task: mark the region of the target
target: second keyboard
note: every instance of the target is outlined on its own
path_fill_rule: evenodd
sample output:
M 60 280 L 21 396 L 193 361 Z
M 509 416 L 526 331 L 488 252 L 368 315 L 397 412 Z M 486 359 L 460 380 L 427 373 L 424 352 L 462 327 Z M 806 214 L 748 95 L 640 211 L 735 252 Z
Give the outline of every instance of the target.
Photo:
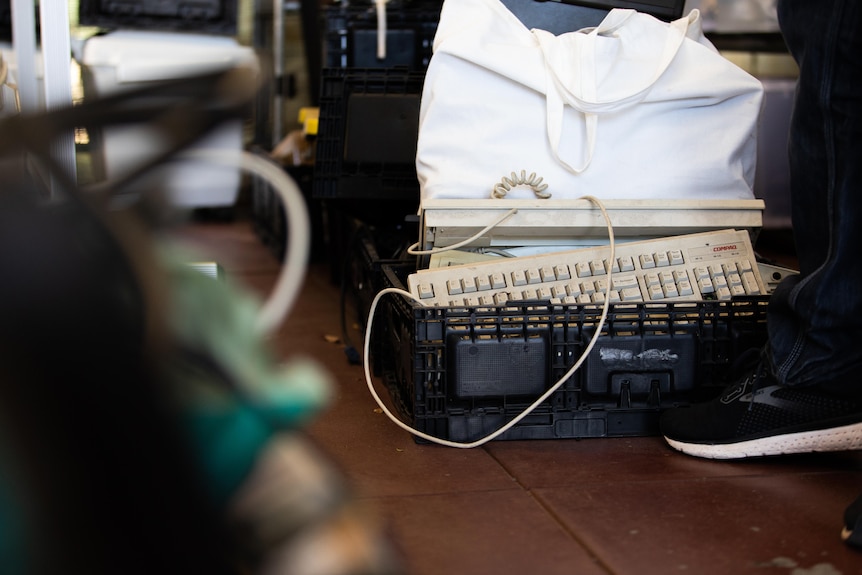
M 737 296 L 766 294 L 766 289 L 758 269 L 754 252 L 747 232 L 734 229 L 615 244 L 614 261 L 609 260 L 609 247 L 601 246 L 524 257 L 498 258 L 481 263 L 420 270 L 408 277 L 408 290 L 426 306 L 468 307 L 502 305 L 512 302 L 540 300 L 558 304 L 602 304 L 607 297 L 613 302 L 694 301 L 709 299 L 728 300 Z

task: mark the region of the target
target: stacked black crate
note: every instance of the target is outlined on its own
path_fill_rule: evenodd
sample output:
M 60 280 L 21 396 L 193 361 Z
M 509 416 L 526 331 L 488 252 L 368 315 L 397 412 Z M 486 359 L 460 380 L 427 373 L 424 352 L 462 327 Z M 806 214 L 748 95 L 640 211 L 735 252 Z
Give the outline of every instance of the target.
M 373 2 L 354 4 L 340 3 L 325 9 L 324 60 L 319 104 L 320 116 L 315 163 L 314 197 L 324 203 L 329 217 L 329 243 L 333 264 L 341 263 L 355 246 L 348 245 L 352 219 L 388 235 L 403 233 L 413 242 L 416 238 L 415 221 L 408 221 L 418 212 L 419 190 L 415 164 L 420 98 L 443 0 L 392 0 L 380 8 Z M 333 280 L 340 281 L 341 266 L 333 265 Z
M 322 207 L 326 220 L 326 241 L 332 281 L 342 285 L 342 313 L 356 320 L 345 320 L 344 336 L 349 357 L 356 359 L 349 333 L 354 326 L 364 326 L 370 302 L 381 285 L 380 264 L 403 257 L 405 247 L 418 238 L 417 215 L 419 200 L 419 188 L 415 165 L 421 91 L 443 0 L 392 0 L 380 8 L 374 3 L 341 3 L 324 8 L 323 59 L 319 100 L 320 111 L 314 165 L 313 197 Z M 376 373 L 382 351 L 390 344 L 380 340 L 373 353 Z

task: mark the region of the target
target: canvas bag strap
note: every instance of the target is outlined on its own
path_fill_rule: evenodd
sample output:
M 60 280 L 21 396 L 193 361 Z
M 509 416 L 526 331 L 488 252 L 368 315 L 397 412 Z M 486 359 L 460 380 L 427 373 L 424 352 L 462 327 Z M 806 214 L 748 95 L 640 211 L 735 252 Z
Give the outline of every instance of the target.
M 542 53 L 547 77 L 546 99 L 548 140 L 555 159 L 570 172 L 578 174 L 587 169 L 591 163 L 596 143 L 599 114 L 621 110 L 640 103 L 672 63 L 689 32 L 690 25 L 700 17 L 696 10 L 689 16 L 657 28 L 651 23 L 653 29 L 662 30 L 662 38 L 653 33 L 647 35 L 658 50 L 652 72 L 645 80 L 629 85 L 615 93 L 604 96 L 598 93 L 597 43 L 605 38 L 612 38 L 631 33 L 644 37 L 640 19 L 649 17 L 630 10 L 613 10 L 601 25 L 587 33 L 572 33 L 556 36 L 546 31 L 536 29 L 532 30 Z M 562 159 L 559 152 L 563 128 L 564 105 L 568 105 L 584 114 L 586 147 L 580 168 Z

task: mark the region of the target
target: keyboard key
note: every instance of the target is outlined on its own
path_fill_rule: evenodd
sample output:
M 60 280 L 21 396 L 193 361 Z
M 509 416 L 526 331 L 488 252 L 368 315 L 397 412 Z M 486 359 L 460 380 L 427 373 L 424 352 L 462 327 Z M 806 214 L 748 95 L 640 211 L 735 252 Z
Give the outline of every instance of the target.
M 742 274 L 742 284 L 745 290 L 748 295 L 756 295 L 760 294 L 760 290 L 753 272 L 749 271 Z
M 538 269 L 526 269 L 526 275 L 527 283 L 532 284 L 536 284 L 541 283 L 542 279 Z
M 483 275 L 481 276 L 477 276 L 475 279 L 476 286 L 478 291 L 486 291 L 491 289 L 491 285 L 490 280 L 488 276 Z
M 586 277 L 590 277 L 591 273 L 589 262 L 578 262 L 576 265 L 576 273 L 577 277 L 581 278 Z
M 500 272 L 496 272 L 490 275 L 490 279 L 492 288 L 499 289 L 507 287 L 504 275 Z
M 657 252 L 654 256 L 655 262 L 657 267 L 666 267 L 670 265 L 670 260 L 667 252 Z
M 698 287 L 702 295 L 710 294 L 714 292 L 714 287 L 712 281 L 709 277 L 704 277 L 706 278 L 701 278 L 697 281 Z
M 603 260 L 592 260 L 589 264 L 591 275 L 595 276 L 600 275 L 606 274 L 607 271 Z
M 477 287 L 476 283 L 475 278 L 471 277 L 465 277 L 461 279 L 462 283 L 463 293 L 472 293 L 477 291 Z
M 526 273 L 522 270 L 514 270 L 511 272 L 512 286 L 521 286 L 527 284 L 527 280 Z
M 667 283 L 662 285 L 663 292 L 666 298 L 675 298 L 680 296 L 679 292 L 675 283 Z
M 684 279 L 677 282 L 677 286 L 680 297 L 689 296 L 693 295 L 693 289 L 688 279 Z
M 638 281 L 636 276 L 632 275 L 620 275 L 612 277 L 612 284 L 614 289 L 618 290 L 623 289 L 627 287 L 638 287 Z
M 729 287 L 723 286 L 725 287 L 720 287 L 716 289 L 716 295 L 719 300 L 727 300 L 731 299 L 731 293 Z
M 626 257 L 619 258 L 618 261 L 619 268 L 621 272 L 628 272 L 634 270 L 634 262 L 632 256 L 624 256 Z
M 661 282 L 658 274 L 654 272 L 649 272 L 644 275 L 644 281 L 647 286 L 660 285 Z
M 555 274 L 558 280 L 566 280 L 571 279 L 570 271 L 568 266 L 564 264 L 561 264 L 554 267 Z
M 434 293 L 432 284 L 426 283 L 420 283 L 418 286 L 418 295 L 420 299 L 429 299 L 434 297 Z
M 620 291 L 620 296 L 622 301 L 638 301 L 642 300 L 642 296 L 639 288 L 626 288 Z
M 461 283 L 459 279 L 448 279 L 447 282 L 447 288 L 449 295 L 457 295 L 462 293 L 462 287 Z
M 652 254 L 643 254 L 639 256 L 639 261 L 642 269 L 651 269 L 655 267 L 655 262 L 654 258 Z
M 661 285 L 653 285 L 648 287 L 648 296 L 650 300 L 659 300 L 664 299 L 665 293 Z
M 544 266 L 539 270 L 542 281 L 547 282 L 552 282 L 557 279 L 554 271 L 553 267 L 549 266 Z
M 694 268 L 693 275 L 696 282 L 704 278 L 709 278 L 710 276 L 708 268 L 705 266 L 699 266 Z
M 682 252 L 674 249 L 669 251 L 668 253 L 670 260 L 671 265 L 681 265 L 685 263 Z

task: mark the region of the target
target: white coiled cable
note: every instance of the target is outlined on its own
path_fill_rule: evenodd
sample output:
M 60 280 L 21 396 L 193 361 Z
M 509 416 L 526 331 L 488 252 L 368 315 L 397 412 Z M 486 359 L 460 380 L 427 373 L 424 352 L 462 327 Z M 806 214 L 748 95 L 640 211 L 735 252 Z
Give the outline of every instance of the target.
M 536 196 L 543 199 L 551 198 L 551 193 L 547 192 L 548 184 L 543 182 L 543 178 L 538 176 L 534 171 L 528 176 L 525 170 L 521 170 L 520 174 L 511 171 L 510 177 L 504 176 L 499 183 L 494 186 L 492 193 L 492 198 L 503 198 L 515 187 L 524 185 L 530 187 Z

